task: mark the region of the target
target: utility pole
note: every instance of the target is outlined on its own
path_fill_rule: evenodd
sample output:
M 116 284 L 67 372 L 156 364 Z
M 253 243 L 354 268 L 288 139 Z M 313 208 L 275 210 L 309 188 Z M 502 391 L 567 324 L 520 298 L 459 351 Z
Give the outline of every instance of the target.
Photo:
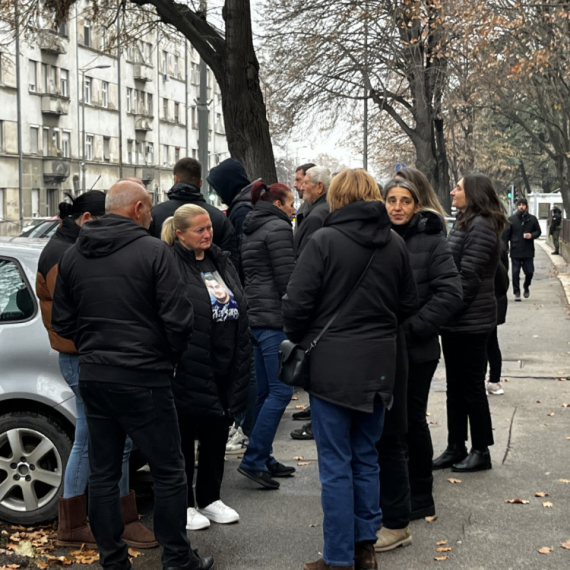
M 23 157 L 22 134 L 22 118 L 21 99 L 22 89 L 20 63 L 20 33 L 19 10 L 19 2 L 15 2 L 15 13 L 16 25 L 15 29 L 16 37 L 16 76 L 17 86 L 17 119 L 18 141 L 18 179 L 19 201 L 19 209 L 20 231 L 22 231 L 24 226 L 23 191 Z
M 207 201 L 209 196 L 206 180 L 209 170 L 208 133 L 208 114 L 207 86 L 208 68 L 203 58 L 200 58 L 200 73 L 199 98 L 197 102 L 198 118 L 198 159 L 202 166 L 202 178 L 203 182 L 201 191 Z M 205 16 L 207 12 L 207 0 L 200 0 L 200 11 Z
M 363 169 L 366 170 L 368 169 L 368 103 L 368 91 L 365 87 L 364 92 L 364 113 L 363 136 Z

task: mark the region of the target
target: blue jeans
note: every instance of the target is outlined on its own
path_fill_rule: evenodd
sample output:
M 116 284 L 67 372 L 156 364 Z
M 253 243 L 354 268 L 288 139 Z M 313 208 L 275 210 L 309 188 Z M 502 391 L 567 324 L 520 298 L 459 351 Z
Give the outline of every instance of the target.
M 251 370 L 250 381 L 248 389 L 247 407 L 245 411 L 236 415 L 235 420 L 236 426 L 241 427 L 243 432 L 248 438 L 250 437 L 254 426 L 257 397 L 257 386 L 255 366 L 255 361 L 252 361 Z
M 358 412 L 325 401 L 310 395 L 312 425 L 317 447 L 320 479 L 322 485 L 321 498 L 324 516 L 323 527 L 324 539 L 323 560 L 331 566 L 352 566 L 354 562 L 354 552 L 355 542 L 376 541 L 376 533 L 381 523 L 379 470 L 376 444 L 382 434 L 385 410 L 381 403 L 376 403 L 373 413 Z
M 83 401 L 79 391 L 79 361 L 77 356 L 59 353 L 59 364 L 60 370 L 65 380 L 76 396 L 76 411 L 77 417 L 75 429 L 75 438 L 65 471 L 63 497 L 68 498 L 84 494 L 86 490 L 89 474 L 88 437 L 88 432 Z M 122 475 L 119 485 L 121 497 L 129 494 L 129 456 L 132 449 L 132 441 L 127 437 L 123 453 L 122 470 Z
M 252 333 L 254 340 L 253 346 L 257 381 L 257 400 L 255 408 L 255 423 L 249 441 L 248 447 L 241 463 L 241 467 L 255 471 L 268 471 L 267 461 L 275 461 L 271 456 L 272 444 L 281 418 L 293 395 L 293 388 L 281 382 L 277 376 L 279 362 L 278 355 L 280 343 L 286 338 L 285 334 L 280 330 L 253 328 Z

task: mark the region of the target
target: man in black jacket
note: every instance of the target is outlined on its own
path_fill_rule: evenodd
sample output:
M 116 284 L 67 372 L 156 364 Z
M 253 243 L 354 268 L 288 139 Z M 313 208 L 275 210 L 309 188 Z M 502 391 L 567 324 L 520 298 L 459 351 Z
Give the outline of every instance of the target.
M 303 183 L 308 169 L 317 166 L 313 163 L 307 163 L 297 167 L 294 180 L 294 188 L 297 192 L 300 199 L 304 199 L 304 190 Z M 296 229 L 299 228 L 310 205 L 308 201 L 305 199 L 298 209 L 296 215 Z
M 512 262 L 512 282 L 515 301 L 521 302 L 520 291 L 520 271 L 522 267 L 525 276 L 524 285 L 524 297 L 527 298 L 531 295 L 529 290 L 534 272 L 534 266 L 533 259 L 535 254 L 534 245 L 534 240 L 541 236 L 541 231 L 539 223 L 536 217 L 528 213 L 528 203 L 526 199 L 522 198 L 517 201 L 517 212 L 509 218 L 510 225 L 508 226 L 503 235 L 503 239 L 508 251 L 510 241 L 510 254 Z
M 552 238 L 554 247 L 553 255 L 559 255 L 559 238 L 561 230 L 562 214 L 560 208 L 554 207 L 552 211 L 552 216 L 550 225 L 549 230 L 549 234 Z
M 208 211 L 213 227 L 213 242 L 224 251 L 228 251 L 235 266 L 239 267 L 239 260 L 235 232 L 229 219 L 216 207 L 207 202 L 200 190 L 202 183 L 201 174 L 202 168 L 200 163 L 193 158 L 187 157 L 179 160 L 175 165 L 173 170 L 174 178 L 174 187 L 167 193 L 169 200 L 156 205 L 152 210 L 152 220 L 149 230 L 151 235 L 160 239 L 163 223 L 169 217 L 181 206 L 185 204 L 196 204 Z
M 127 545 L 121 538 L 123 527 L 118 485 L 126 435 L 130 436 L 149 463 L 155 486 L 155 534 L 164 549 L 162 560 L 165 569 L 206 570 L 214 564 L 211 558 L 202 559 L 192 552 L 186 533 L 187 485 L 171 386 L 174 365 L 188 344 L 193 324 L 193 308 L 167 244 L 148 235 L 152 204 L 149 193 L 137 182 L 125 180 L 113 185 L 106 198 L 106 215 L 84 226 L 75 245 L 69 248 L 60 262 L 52 313 L 53 328 L 62 337 L 73 340 L 78 351 L 80 367 L 79 388 L 84 401 L 90 441 L 89 514 L 91 527 L 99 548 L 101 566 L 106 569 L 130 570 Z

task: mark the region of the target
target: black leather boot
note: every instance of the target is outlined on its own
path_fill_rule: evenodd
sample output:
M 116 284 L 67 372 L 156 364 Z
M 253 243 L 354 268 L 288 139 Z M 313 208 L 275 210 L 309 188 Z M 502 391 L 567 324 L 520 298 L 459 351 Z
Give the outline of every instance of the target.
M 197 550 L 190 550 L 190 560 L 187 564 L 183 566 L 169 567 L 164 567 L 164 570 L 210 570 L 214 565 L 214 561 L 212 557 L 200 557 Z
M 462 461 L 455 463 L 452 468 L 452 472 L 474 472 L 491 469 L 492 467 L 490 453 L 487 447 L 486 448 L 479 450 L 472 448 L 468 456 Z
M 448 444 L 447 449 L 437 458 L 433 462 L 433 470 L 445 469 L 451 467 L 455 464 L 461 462 L 468 455 L 466 447 L 464 444 Z

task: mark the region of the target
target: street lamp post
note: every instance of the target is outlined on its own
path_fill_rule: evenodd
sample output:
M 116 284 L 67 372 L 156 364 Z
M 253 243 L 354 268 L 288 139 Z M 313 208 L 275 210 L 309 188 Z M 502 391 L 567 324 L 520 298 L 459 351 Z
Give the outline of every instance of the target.
M 110 68 L 112 65 L 98 65 L 79 70 L 82 75 L 82 96 L 81 100 L 82 110 L 82 162 L 81 166 L 82 174 L 82 183 L 81 188 L 83 194 L 86 190 L 86 140 L 85 117 L 85 73 L 94 69 L 101 69 Z

